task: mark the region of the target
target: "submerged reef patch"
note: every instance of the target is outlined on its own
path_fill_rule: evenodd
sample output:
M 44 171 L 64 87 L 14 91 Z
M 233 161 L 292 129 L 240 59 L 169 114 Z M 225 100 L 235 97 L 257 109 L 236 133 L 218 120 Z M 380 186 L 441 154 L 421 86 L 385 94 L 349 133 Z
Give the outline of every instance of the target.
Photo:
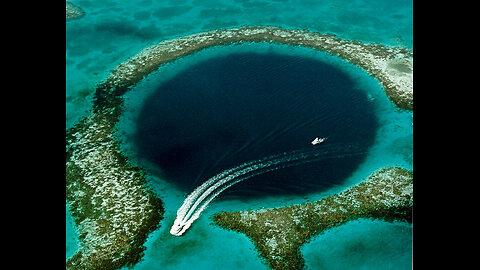
M 85 13 L 82 9 L 75 5 L 67 1 L 66 4 L 66 20 L 69 21 L 67 20 L 77 19 L 82 17 L 86 14 Z
M 396 167 L 387 167 L 374 172 L 364 181 L 342 192 L 311 203 L 306 203 L 287 207 L 257 210 L 253 211 L 223 212 L 215 215 L 213 219 L 215 223 L 223 228 L 246 234 L 254 243 L 260 255 L 264 258 L 272 269 L 303 269 L 304 261 L 298 248 L 312 237 L 320 234 L 333 227 L 344 224 L 349 221 L 361 218 L 370 218 L 391 221 L 398 220 L 412 223 L 413 189 L 413 173 L 404 169 Z

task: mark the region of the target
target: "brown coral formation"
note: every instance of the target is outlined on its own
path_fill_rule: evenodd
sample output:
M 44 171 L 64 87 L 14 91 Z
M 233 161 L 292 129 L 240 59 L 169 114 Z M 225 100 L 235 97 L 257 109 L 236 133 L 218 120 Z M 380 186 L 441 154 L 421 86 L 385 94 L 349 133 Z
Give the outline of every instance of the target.
M 224 228 L 244 233 L 253 241 L 259 253 L 267 262 L 272 269 L 302 269 L 304 262 L 298 248 L 310 238 L 331 228 L 359 218 L 374 218 L 388 221 L 397 220 L 412 222 L 413 190 L 413 173 L 401 168 L 390 167 L 377 170 L 361 183 L 335 195 L 327 197 L 319 201 L 286 207 L 251 211 L 231 212 L 223 212 L 214 216 L 215 223 Z
M 69 2 L 66 2 L 66 21 L 76 19 L 83 17 L 85 13 L 82 9 Z
M 86 117 L 67 132 L 66 141 L 66 199 L 79 232 L 80 248 L 66 263 L 66 269 L 114 269 L 132 265 L 138 262 L 142 256 L 145 248 L 143 245 L 148 235 L 159 226 L 159 222 L 163 217 L 163 209 L 162 202 L 147 188 L 144 172 L 139 168 L 132 166 L 120 152 L 118 143 L 113 136 L 113 130 L 117 116 L 110 107 L 96 110 Z

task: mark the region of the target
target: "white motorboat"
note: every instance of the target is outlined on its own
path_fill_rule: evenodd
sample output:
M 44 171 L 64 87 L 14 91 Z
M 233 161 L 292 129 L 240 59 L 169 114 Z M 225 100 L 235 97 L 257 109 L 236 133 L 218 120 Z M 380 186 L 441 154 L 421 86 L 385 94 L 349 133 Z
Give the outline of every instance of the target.
M 312 145 L 316 145 L 321 143 L 325 141 L 327 139 L 325 138 L 320 138 L 316 137 L 311 143 Z

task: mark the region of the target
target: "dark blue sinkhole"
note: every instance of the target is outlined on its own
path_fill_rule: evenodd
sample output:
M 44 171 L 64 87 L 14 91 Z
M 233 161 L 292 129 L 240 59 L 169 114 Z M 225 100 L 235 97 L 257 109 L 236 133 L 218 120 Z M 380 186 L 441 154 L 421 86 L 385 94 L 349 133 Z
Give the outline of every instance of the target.
M 324 153 L 330 158 L 315 158 L 306 163 L 278 169 L 254 176 L 229 188 L 222 194 L 221 198 L 251 198 L 269 195 L 305 195 L 312 192 L 323 191 L 334 185 L 340 185 L 358 166 L 365 158 L 367 149 L 373 144 L 378 124 L 373 105 L 365 93 L 349 75 L 337 67 L 322 61 L 306 57 L 269 53 L 236 53 L 212 58 L 193 65 L 159 86 L 143 105 L 137 121 L 134 142 L 137 155 L 158 167 L 162 178 L 174 183 L 181 190 L 189 193 L 199 185 L 222 171 L 249 161 L 259 160 L 265 157 L 286 152 L 306 152 L 319 151 L 317 157 Z M 324 143 L 313 146 L 310 142 L 316 137 L 329 137 Z M 364 153 L 357 155 L 347 155 L 360 149 Z

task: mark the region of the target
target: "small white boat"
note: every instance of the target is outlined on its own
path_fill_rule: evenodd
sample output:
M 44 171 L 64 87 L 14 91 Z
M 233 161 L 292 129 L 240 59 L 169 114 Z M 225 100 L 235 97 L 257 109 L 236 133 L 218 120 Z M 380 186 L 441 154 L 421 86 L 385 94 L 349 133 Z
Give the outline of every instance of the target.
M 316 145 L 321 143 L 325 141 L 327 139 L 325 138 L 320 138 L 316 137 L 311 143 L 312 145 Z

